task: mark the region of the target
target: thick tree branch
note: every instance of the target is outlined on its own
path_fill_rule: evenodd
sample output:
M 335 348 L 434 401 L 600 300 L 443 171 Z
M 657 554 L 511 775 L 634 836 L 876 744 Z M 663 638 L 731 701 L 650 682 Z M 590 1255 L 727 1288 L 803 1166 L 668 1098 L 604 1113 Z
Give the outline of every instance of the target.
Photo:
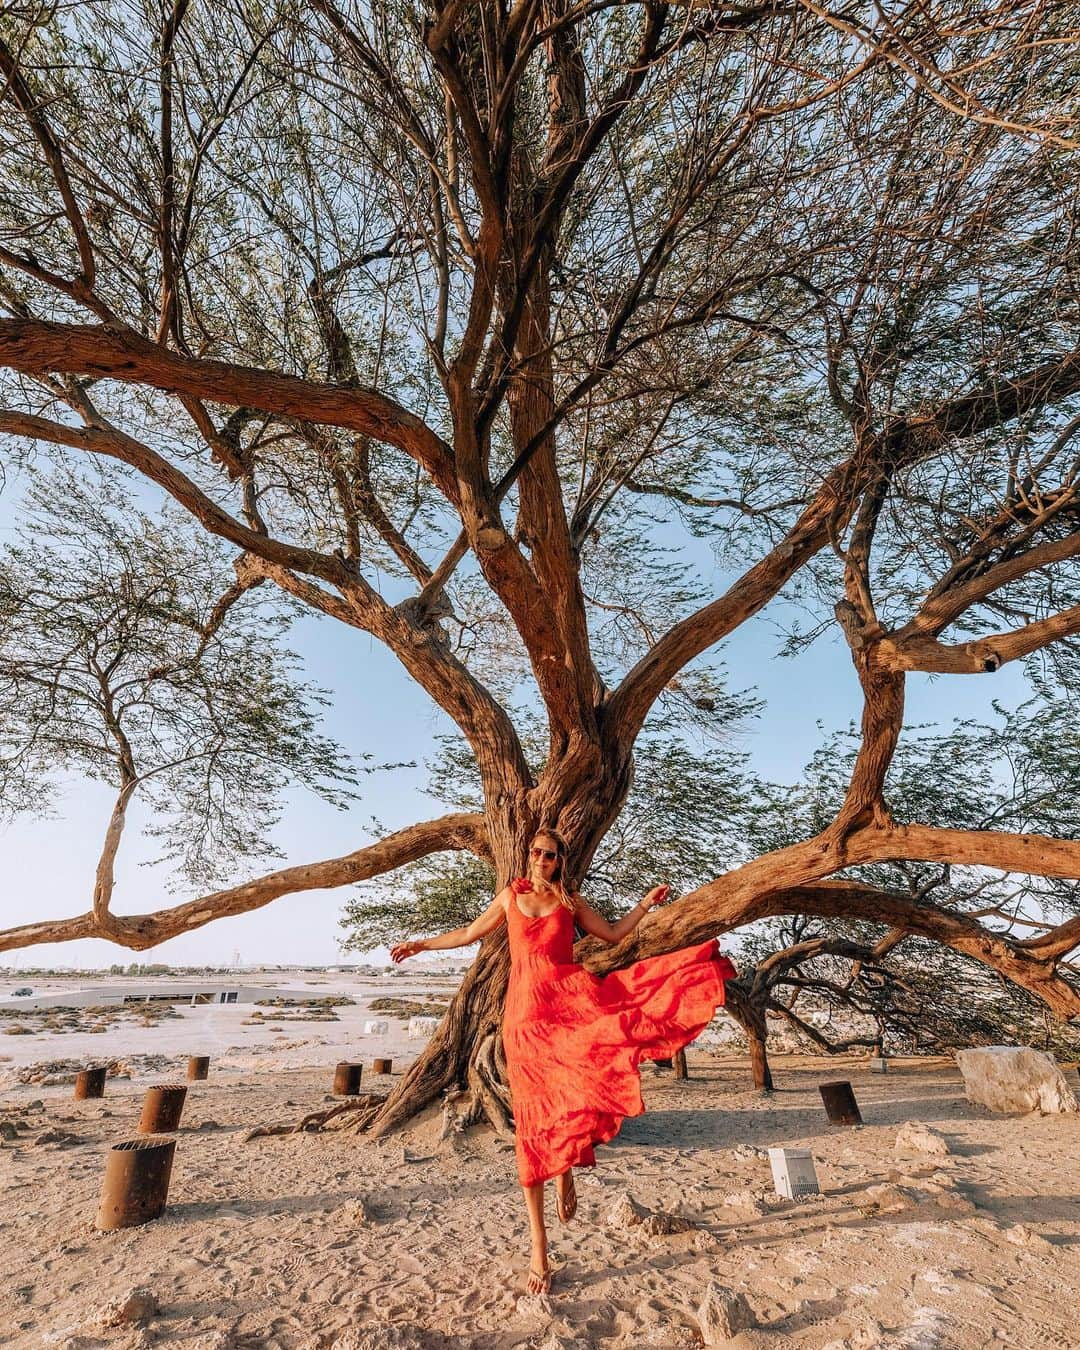
M 413 414 L 376 390 L 319 384 L 284 373 L 187 356 L 157 345 L 130 329 L 101 325 L 70 325 L 23 318 L 0 319 L 0 366 L 36 376 L 48 371 L 108 378 L 236 407 L 241 406 L 353 430 L 394 446 L 416 459 L 452 504 L 458 501 L 452 449 Z
M 281 896 L 307 890 L 328 889 L 369 879 L 441 850 L 468 850 L 487 857 L 488 847 L 482 815 L 461 812 L 408 827 L 343 857 L 285 868 L 238 886 L 212 893 L 173 908 L 140 915 L 110 916 L 103 925 L 92 911 L 72 918 L 34 923 L 0 932 L 0 952 L 37 944 L 100 936 L 132 950 L 144 950 L 221 918 L 246 913 L 262 907 Z
M 942 451 L 952 440 L 973 437 L 1034 410 L 1052 404 L 1080 390 L 1080 352 L 1080 347 L 1013 377 L 1001 377 L 984 386 L 896 420 L 867 447 L 833 471 L 785 539 L 723 595 L 671 628 L 625 677 L 608 702 L 606 718 L 610 734 L 620 743 L 631 743 L 660 692 L 687 663 L 720 640 L 767 603 L 802 565 L 846 526 L 866 485 L 879 473 L 882 462 L 897 466 L 918 462 Z M 1038 567 L 1076 554 L 1080 539 L 1069 536 L 1002 563 L 939 601 L 919 626 L 919 632 L 938 624 L 937 633 L 959 612 L 993 588 Z
M 932 637 L 913 634 L 906 638 L 884 638 L 877 645 L 877 660 L 886 668 L 896 671 L 916 670 L 933 673 L 993 673 L 1006 663 L 1041 649 L 1053 641 L 1080 633 L 1080 605 L 1014 630 L 991 635 L 955 645 L 942 644 Z
M 692 945 L 764 918 L 788 913 L 877 922 L 936 940 L 980 961 L 1040 997 L 1060 1017 L 1080 1016 L 1080 994 L 1058 973 L 1053 934 L 1027 943 L 987 929 L 972 918 L 904 894 L 883 891 L 857 882 L 824 880 L 842 868 L 865 863 L 904 860 L 943 861 L 1039 875 L 1080 878 L 1080 842 L 989 831 L 962 831 L 910 825 L 885 828 L 870 825 L 843 838 L 834 830 L 747 863 L 662 910 L 651 912 L 631 937 L 616 947 L 600 950 L 593 940 L 578 945 L 586 965 L 596 973 L 617 969 L 644 957 Z M 1071 947 L 1080 944 L 1080 921 L 1070 921 L 1057 936 L 1057 945 L 1068 939 Z

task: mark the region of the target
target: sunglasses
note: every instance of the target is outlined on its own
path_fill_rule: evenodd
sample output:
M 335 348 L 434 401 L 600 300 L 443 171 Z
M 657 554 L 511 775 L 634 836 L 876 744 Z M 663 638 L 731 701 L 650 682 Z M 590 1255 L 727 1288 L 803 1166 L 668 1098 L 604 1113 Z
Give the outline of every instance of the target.
M 547 861 L 555 861 L 558 856 L 558 852 L 537 847 L 530 848 L 530 856 L 534 859 L 543 859 Z

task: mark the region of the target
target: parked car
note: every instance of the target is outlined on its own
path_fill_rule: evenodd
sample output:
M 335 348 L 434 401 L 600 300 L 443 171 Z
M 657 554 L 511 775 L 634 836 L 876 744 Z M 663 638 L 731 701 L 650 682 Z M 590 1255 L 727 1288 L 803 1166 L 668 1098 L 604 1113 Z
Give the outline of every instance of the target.
M 13 991 L 13 997 L 28 996 L 32 996 L 33 992 L 32 988 L 28 987 L 20 987 Z

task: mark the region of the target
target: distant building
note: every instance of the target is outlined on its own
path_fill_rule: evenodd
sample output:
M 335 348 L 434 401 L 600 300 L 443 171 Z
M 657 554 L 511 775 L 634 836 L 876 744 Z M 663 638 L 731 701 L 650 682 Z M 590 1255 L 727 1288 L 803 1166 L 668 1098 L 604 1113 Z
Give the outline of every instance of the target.
M 203 1006 L 253 1003 L 263 999 L 276 998 L 308 999 L 312 997 L 310 991 L 291 990 L 278 987 L 222 983 L 171 983 L 161 982 L 76 989 L 31 997 L 19 996 L 18 1003 L 20 1010 L 53 1007 L 78 1007 L 132 1004 L 187 1004 L 191 1006 Z M 0 1006 L 10 1005 L 14 998 L 0 998 Z

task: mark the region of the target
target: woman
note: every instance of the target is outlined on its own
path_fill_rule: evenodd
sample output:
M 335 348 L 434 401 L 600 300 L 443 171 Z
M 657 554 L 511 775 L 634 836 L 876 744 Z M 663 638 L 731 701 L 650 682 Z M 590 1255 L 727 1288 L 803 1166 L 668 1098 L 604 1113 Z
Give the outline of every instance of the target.
M 565 1223 L 573 1218 L 577 1205 L 572 1167 L 595 1164 L 594 1145 L 614 1138 L 624 1118 L 644 1112 L 637 1066 L 642 1059 L 668 1058 L 700 1034 L 724 999 L 724 981 L 735 976 L 734 968 L 713 942 L 647 959 L 599 979 L 573 960 L 574 924 L 607 943 L 617 943 L 634 931 L 647 911 L 667 898 L 668 886 L 656 886 L 627 914 L 613 925 L 562 885 L 567 846 L 557 831 L 543 830 L 534 837 L 529 855 L 529 877 L 513 880 L 471 925 L 432 938 L 403 942 L 390 951 L 396 963 L 420 951 L 450 949 L 471 944 L 506 922 L 509 932 L 511 971 L 504 1012 L 503 1039 L 515 1118 L 517 1166 L 529 1217 L 531 1248 L 528 1293 L 546 1293 L 550 1287 L 544 1208 L 544 1182 L 555 1180 L 557 1216 Z

